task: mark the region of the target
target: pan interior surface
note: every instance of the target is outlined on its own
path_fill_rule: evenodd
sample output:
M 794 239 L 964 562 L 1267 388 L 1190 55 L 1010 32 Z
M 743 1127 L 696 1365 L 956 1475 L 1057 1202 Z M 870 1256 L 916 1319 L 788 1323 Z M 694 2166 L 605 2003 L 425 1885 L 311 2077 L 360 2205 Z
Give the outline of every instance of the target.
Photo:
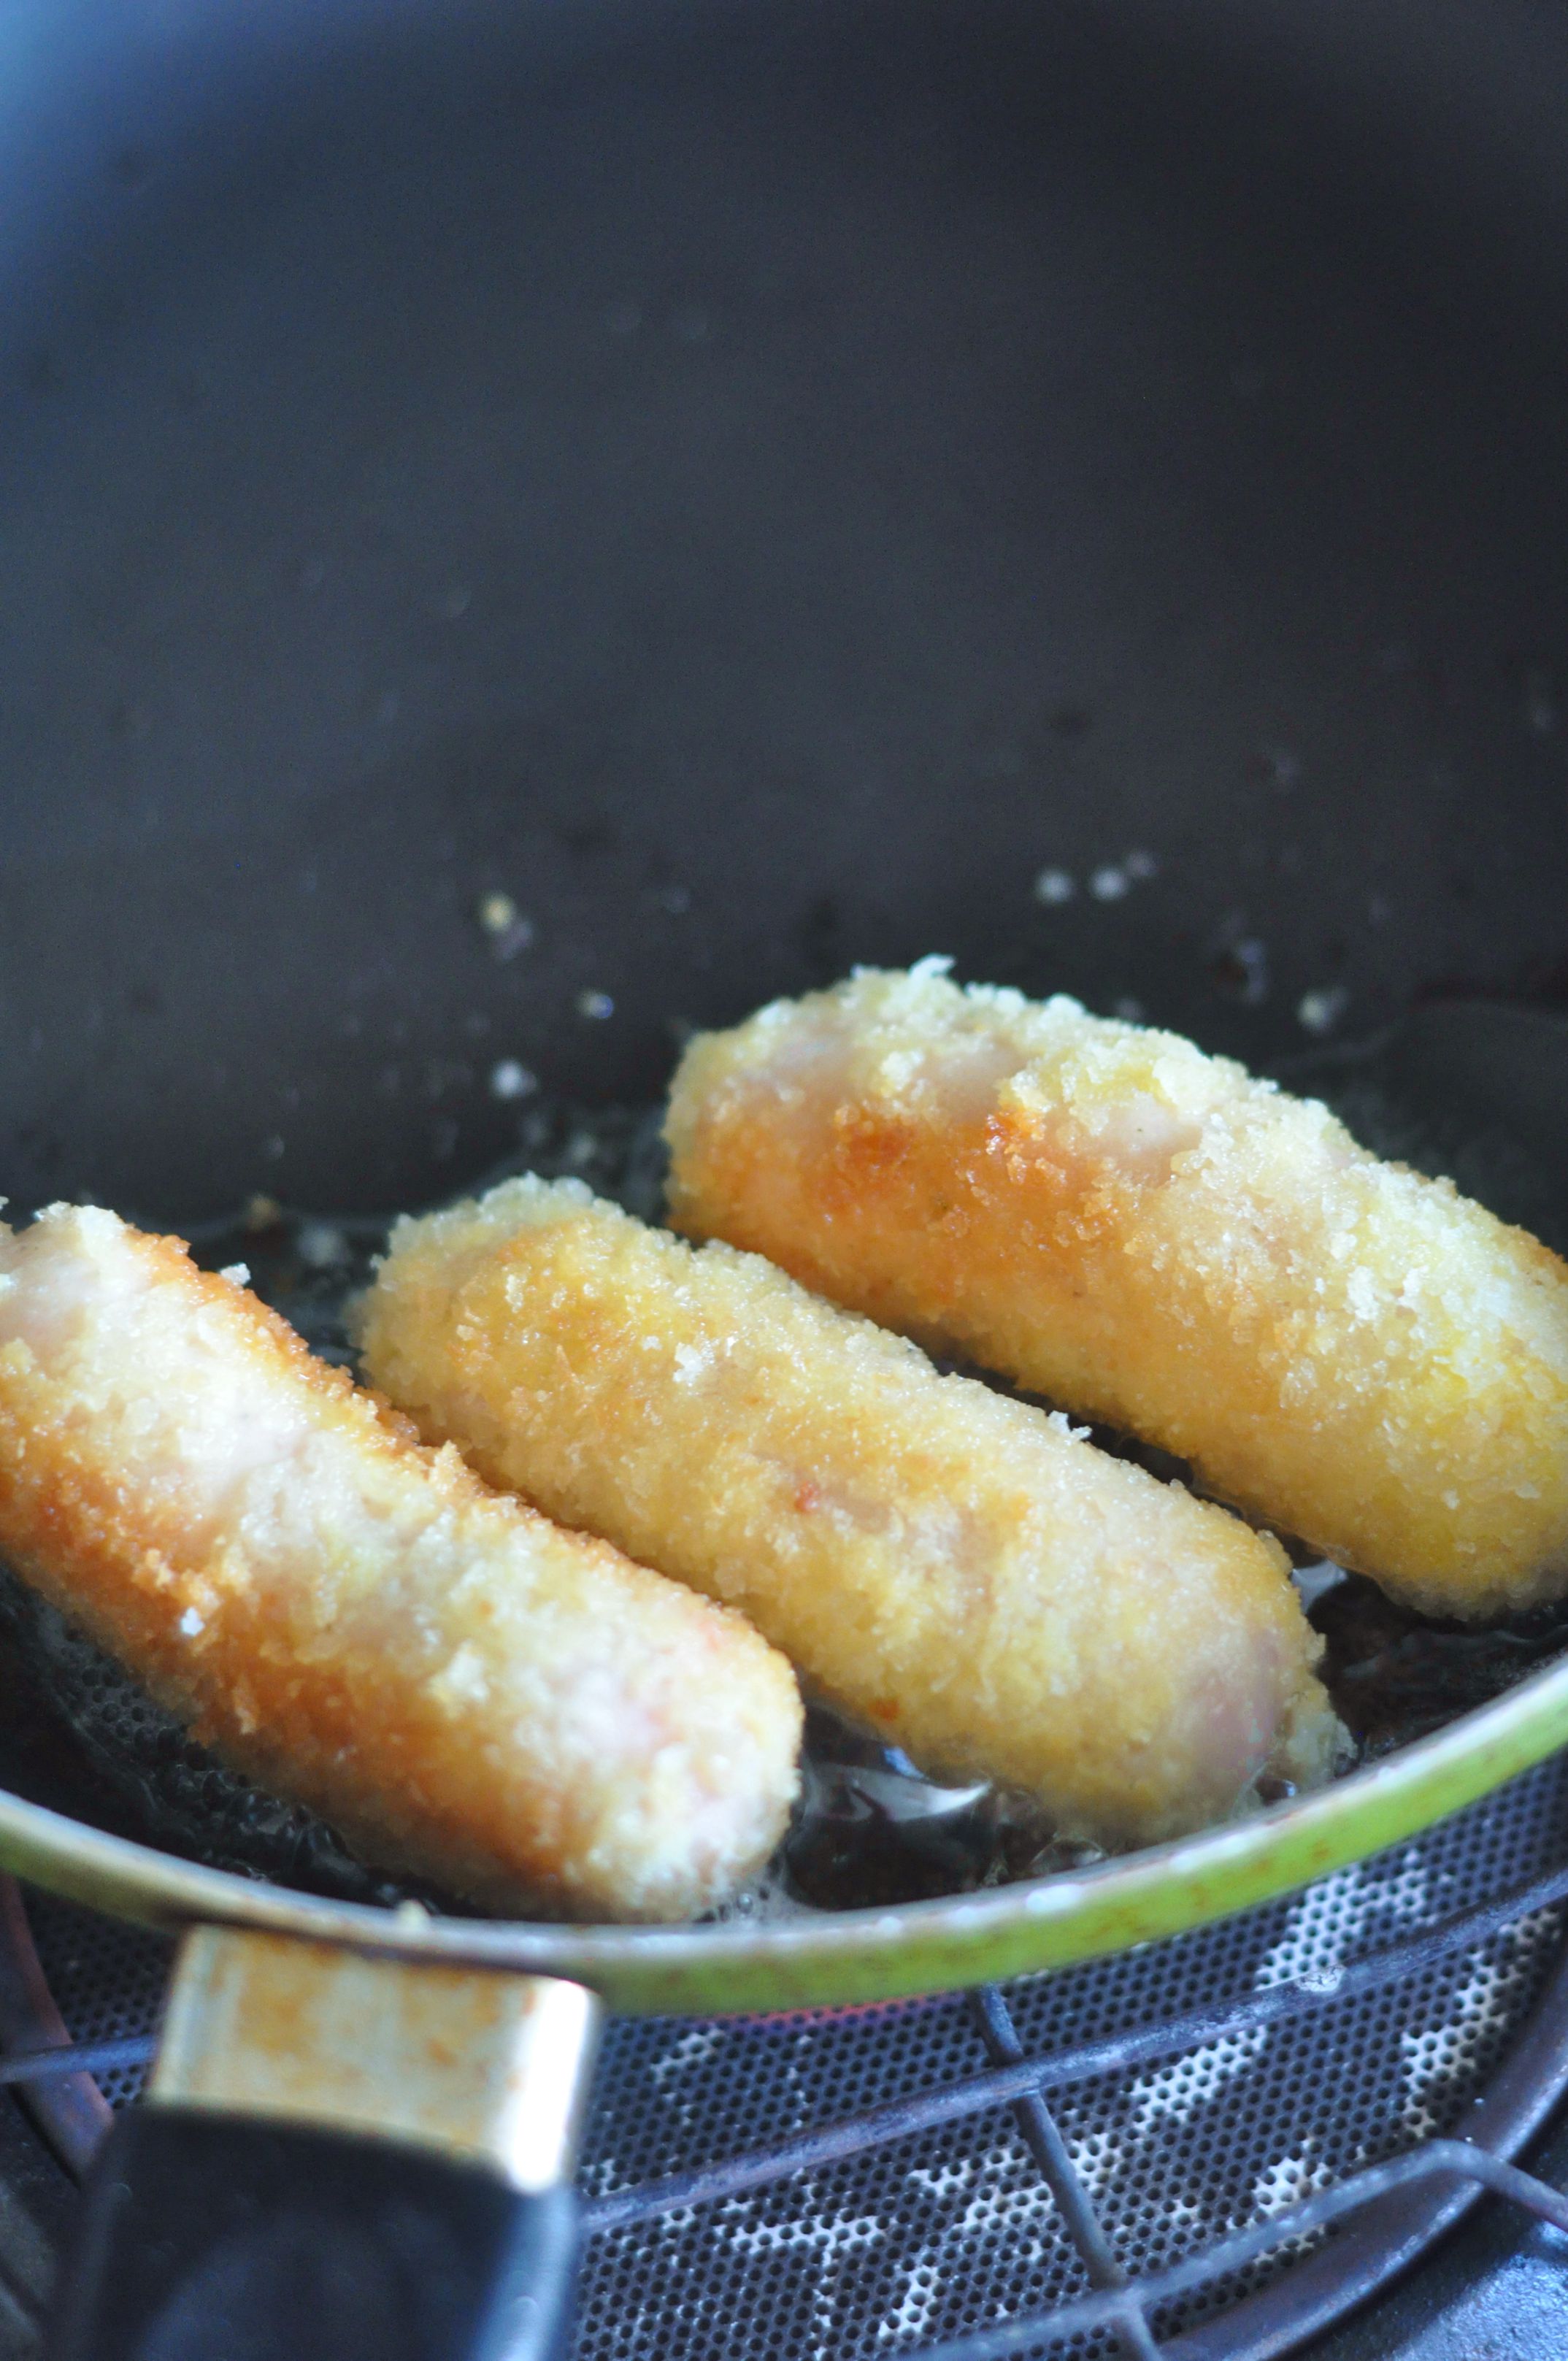
M 964 972 L 1125 1007 L 1268 1067 L 1310 1042 L 1304 1007 L 1367 1031 L 1434 982 L 1508 990 L 1560 980 L 1568 878 L 1556 697 L 1568 690 L 1568 526 L 1559 455 L 1568 145 L 1542 135 L 1541 92 L 1568 87 L 1566 41 L 1530 9 L 1398 6 L 1170 12 L 1148 5 L 630 7 L 362 6 L 321 33 L 299 9 L 241 39 L 241 9 L 125 5 L 16 16 L 14 172 L 30 226 L 0 280 L 0 634 L 18 691 L 0 702 L 8 859 L 0 873 L 0 1057 L 14 1199 L 92 1195 L 160 1225 L 198 1223 L 257 1193 L 352 1213 L 445 1196 L 519 1147 L 505 1066 L 566 1103 L 650 1100 L 682 1031 L 872 962 L 951 951 Z M 216 1915 L 562 1968 L 635 2007 L 784 2005 L 921 1989 L 1087 1956 L 1240 1907 L 1409 1833 L 1558 1744 L 1568 1675 L 1558 1670 L 1316 1800 L 1074 1879 L 804 1926 L 636 1935 L 393 1917 L 225 1877 L 0 1798 L 0 1856 L 35 1880 L 147 1918 Z M 499 894 L 524 925 L 487 931 L 477 913 Z
M 668 1075 L 674 1027 L 729 1021 L 772 994 L 942 950 L 967 973 L 1123 1005 L 1262 1064 L 1298 1043 L 1308 994 L 1365 1030 L 1438 978 L 1517 985 L 1561 961 L 1568 884 L 1556 703 L 1568 624 L 1560 412 L 1568 178 L 1542 97 L 1565 81 L 1545 11 L 1411 7 L 893 5 L 380 6 L 272 12 L 114 5 L 15 10 L 13 195 L 35 233 L 0 272 L 0 637 L 13 689 L 0 703 L 8 858 L 0 875 L 0 1064 L 13 1202 L 89 1195 L 164 1224 L 202 1220 L 263 1189 L 295 1204 L 381 1210 L 444 1196 L 513 1146 L 516 1111 L 489 1083 L 509 1059 L 565 1098 L 646 1103 Z M 510 949 L 476 921 L 494 892 L 532 926 Z M 1158 869 L 1118 897 L 1114 872 L 1135 851 Z

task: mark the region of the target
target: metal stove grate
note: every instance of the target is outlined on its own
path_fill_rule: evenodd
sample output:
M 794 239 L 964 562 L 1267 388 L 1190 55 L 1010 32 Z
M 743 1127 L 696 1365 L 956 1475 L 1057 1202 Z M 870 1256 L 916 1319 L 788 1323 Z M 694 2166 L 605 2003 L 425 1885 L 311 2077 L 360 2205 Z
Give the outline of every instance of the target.
M 950 1996 L 872 2010 L 700 2023 L 660 2020 L 609 2027 L 581 2171 L 591 2224 L 577 2361 L 892 2361 L 983 2335 L 993 2323 L 1030 2320 L 1115 2282 L 1194 2263 L 1197 2282 L 1141 2315 L 1059 2335 L 1032 2328 L 1016 2350 L 1089 2353 L 1175 2349 L 1185 2356 L 1272 2353 L 1343 2307 L 1454 2214 L 1471 2192 L 1451 2174 L 1226 2268 L 1212 2250 L 1247 2230 L 1264 2236 L 1314 2191 L 1331 2208 L 1347 2180 L 1462 2131 L 1507 2154 L 1519 2147 L 1568 2077 L 1561 1903 L 1486 1921 L 1483 1906 L 1543 1881 L 1568 1891 L 1568 1761 L 1556 1761 L 1412 1843 L 1245 1917 L 1168 1943 L 974 1997 Z M 29 1904 L 39 1953 L 65 2022 L 81 2043 L 143 2032 L 155 2021 L 169 1951 L 162 1942 L 39 1895 Z M 105 2084 L 117 2103 L 134 2094 L 137 2070 L 122 2067 Z M 1456 1938 L 1447 1922 L 1475 1911 L 1485 1922 Z M 1551 2196 L 1526 2183 L 1509 2192 L 1544 2204 Z
M 953 2337 L 998 2318 L 1038 2312 L 1088 2290 L 1089 2274 L 1012 2111 L 995 2104 L 758 2192 L 635 2218 L 596 2239 L 586 2296 L 582 2361 L 696 2361 L 714 2353 L 828 2355 L 846 2361 Z M 1460 2125 L 1545 1982 L 1557 1949 L 1558 1914 L 1541 1913 L 1475 1950 L 1427 1965 L 1392 1987 L 1327 2002 L 1302 2019 L 1201 2044 L 1174 2059 L 1073 2084 L 1052 2102 L 1068 2155 L 1128 2273 L 1153 2272 L 1352 2173 Z M 1353 1960 L 1535 1877 L 1562 1861 L 1568 1781 L 1554 1763 L 1410 1846 L 1329 1880 L 1299 1897 L 1175 1942 L 1010 1988 L 1005 1997 L 1021 2049 L 1035 2059 L 1303 1979 L 1327 1984 Z M 607 2061 L 583 2178 L 596 2198 L 791 2136 L 850 2111 L 974 2075 L 989 2062 L 983 2026 L 965 2000 L 951 1997 L 862 2019 L 624 2027 Z M 1178 2334 L 1280 2270 L 1277 2256 L 1161 2310 L 1156 2328 Z
M 171 1961 L 173 1945 L 167 1938 L 33 1891 L 27 1894 L 27 1913 L 40 1960 L 60 2013 L 76 2042 L 96 2044 L 146 2034 L 156 2024 Z M 113 2107 L 128 2103 L 139 2093 L 146 2073 L 139 2062 L 102 2067 L 94 2077 Z

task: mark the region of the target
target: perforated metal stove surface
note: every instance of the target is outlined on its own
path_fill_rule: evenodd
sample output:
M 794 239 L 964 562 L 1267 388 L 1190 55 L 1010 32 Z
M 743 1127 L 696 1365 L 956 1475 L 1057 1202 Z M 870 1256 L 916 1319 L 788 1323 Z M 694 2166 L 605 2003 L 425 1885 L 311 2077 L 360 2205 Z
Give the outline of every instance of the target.
M 1047 2091 L 1067 2155 L 1124 2270 L 1139 2278 L 1202 2252 L 1379 2162 L 1488 2121 L 1483 2103 L 1510 2055 L 1533 2043 L 1537 2082 L 1512 2109 L 1511 2145 L 1568 2072 L 1562 1905 L 1533 1909 L 1495 1933 L 1363 1989 L 1347 1968 L 1560 1869 L 1568 1850 L 1568 1765 L 1554 1762 L 1411 1845 L 1234 1923 L 1087 1968 L 1008 1986 L 985 2015 L 961 1995 L 868 2011 L 714 2023 L 628 2022 L 609 2028 L 580 2179 L 595 2227 L 585 2278 L 578 2361 L 891 2361 L 1088 2292 L 1091 2281 L 1013 2104 L 976 2103 L 970 2085 L 1001 2058 L 1000 2024 L 1030 2060 L 1266 1993 L 1310 1997 L 1300 2013 Z M 1490 2198 L 1384 2301 L 1310 2349 L 1337 2356 L 1532 2356 L 1568 2350 L 1568 2241 Z M 1275 2350 L 1312 2311 L 1363 2290 L 1386 2248 L 1359 2216 L 1150 2309 L 1155 2337 L 1187 2356 Z M 146 2031 L 155 2020 L 169 1952 L 158 1939 L 36 1895 L 28 1903 L 40 1956 L 67 2025 L 79 2041 Z M 0 2147 L 1 2214 L 12 2247 L 34 2212 L 39 2254 L 57 2239 L 70 2210 L 64 2184 L 11 2127 Z M 962 2111 L 891 2139 L 863 2125 L 848 2154 L 804 2172 L 784 2169 L 789 2142 L 903 2101 Z M 28 2351 L 48 2266 L 36 2253 L 0 2352 Z M 1117 2351 L 1114 2330 L 1029 2344 L 1030 2353 Z M 1547 2136 L 1536 2169 L 1568 2179 L 1568 2139 Z M 135 2098 L 138 2069 L 103 2076 L 115 2104 Z M 760 2188 L 724 2187 L 724 2166 L 749 2158 Z M 705 2196 L 689 2177 L 718 2169 L 718 2193 Z

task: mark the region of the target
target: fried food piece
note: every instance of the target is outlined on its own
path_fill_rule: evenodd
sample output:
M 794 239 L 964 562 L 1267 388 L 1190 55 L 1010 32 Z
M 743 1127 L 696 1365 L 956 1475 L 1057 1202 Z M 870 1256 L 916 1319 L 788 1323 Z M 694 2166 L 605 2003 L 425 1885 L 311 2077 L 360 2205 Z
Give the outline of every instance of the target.
M 763 1862 L 783 1830 L 795 1786 L 801 1706 L 790 1667 L 738 1618 L 481 1485 L 452 1451 L 433 1453 L 229 1277 L 197 1272 L 180 1241 L 140 1234 L 104 1210 L 57 1205 L 18 1235 L 0 1225 L 0 1551 L 233 1764 L 328 1817 L 367 1857 L 504 1909 L 544 1904 L 573 1916 L 678 1919 L 714 1905 Z
M 862 972 L 833 990 L 768 1006 L 735 1030 L 696 1039 L 675 1076 L 667 1124 L 675 1225 L 763 1252 L 826 1295 L 1186 1457 L 1213 1491 L 1434 1614 L 1482 1619 L 1568 1588 L 1568 1268 L 1542 1246 L 1437 1181 L 1375 1159 L 1319 1104 L 1296 1100 L 1171 1034 L 1093 1018 L 1065 996 L 1033 1005 L 1014 991 L 948 983 L 941 961 L 903 973 Z
M 699 1251 L 594 1199 L 580 1182 L 520 1180 L 448 1212 L 396 1225 L 389 1256 L 357 1314 L 367 1370 L 430 1436 L 455 1439 L 485 1475 L 743 1610 L 835 1704 L 934 1772 L 987 1775 L 1034 1793 L 1063 1829 L 1114 1845 L 1201 1827 L 1236 1806 L 1267 1763 L 1305 1781 L 1326 1769 L 1338 1729 L 1310 1668 L 1318 1651 L 1276 1543 L 975 1381 L 938 1375 L 915 1346 L 815 1299 L 769 1263 L 715 1245 Z

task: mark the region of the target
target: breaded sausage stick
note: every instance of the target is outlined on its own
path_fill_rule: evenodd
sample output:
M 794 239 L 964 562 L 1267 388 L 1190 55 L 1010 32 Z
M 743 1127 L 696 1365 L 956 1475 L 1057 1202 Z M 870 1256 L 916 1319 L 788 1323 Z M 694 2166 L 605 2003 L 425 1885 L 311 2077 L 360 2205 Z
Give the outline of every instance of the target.
M 1268 1763 L 1308 1780 L 1326 1768 L 1337 1729 L 1311 1667 L 1317 1650 L 1275 1543 L 972 1380 L 940 1377 L 916 1347 L 817 1300 L 768 1263 L 714 1246 L 699 1252 L 591 1197 L 580 1182 L 506 1182 L 481 1201 L 395 1227 L 389 1257 L 356 1314 L 367 1373 L 433 1437 L 456 1439 L 485 1475 L 743 1610 L 831 1700 L 934 1771 L 984 1774 L 1034 1792 L 1063 1829 L 1118 1845 L 1193 1828 L 1231 1810 Z
M 701 1912 L 761 1865 L 782 1832 L 795 1788 L 801 1708 L 790 1668 L 738 1618 L 481 1486 L 453 1452 L 432 1453 L 230 1278 L 197 1272 L 180 1241 L 140 1235 L 101 1209 L 55 1206 L 17 1235 L 0 1224 L 0 1552 L 233 1763 L 328 1816 L 367 1857 L 505 1909 L 547 1904 L 572 1916 L 674 1919 Z
M 947 983 L 939 961 L 905 973 L 861 972 L 834 990 L 769 1006 L 735 1030 L 694 1041 L 676 1076 L 667 1122 L 676 1226 L 762 1251 L 827 1295 L 1186 1456 L 1214 1491 L 1432 1613 L 1482 1618 L 1568 1587 L 1568 1268 L 1537 1243 L 1435 1181 L 1374 1159 L 1328 1114 L 1169 1034 L 1095 1019 L 1067 997 L 1033 1005 L 1013 991 Z

